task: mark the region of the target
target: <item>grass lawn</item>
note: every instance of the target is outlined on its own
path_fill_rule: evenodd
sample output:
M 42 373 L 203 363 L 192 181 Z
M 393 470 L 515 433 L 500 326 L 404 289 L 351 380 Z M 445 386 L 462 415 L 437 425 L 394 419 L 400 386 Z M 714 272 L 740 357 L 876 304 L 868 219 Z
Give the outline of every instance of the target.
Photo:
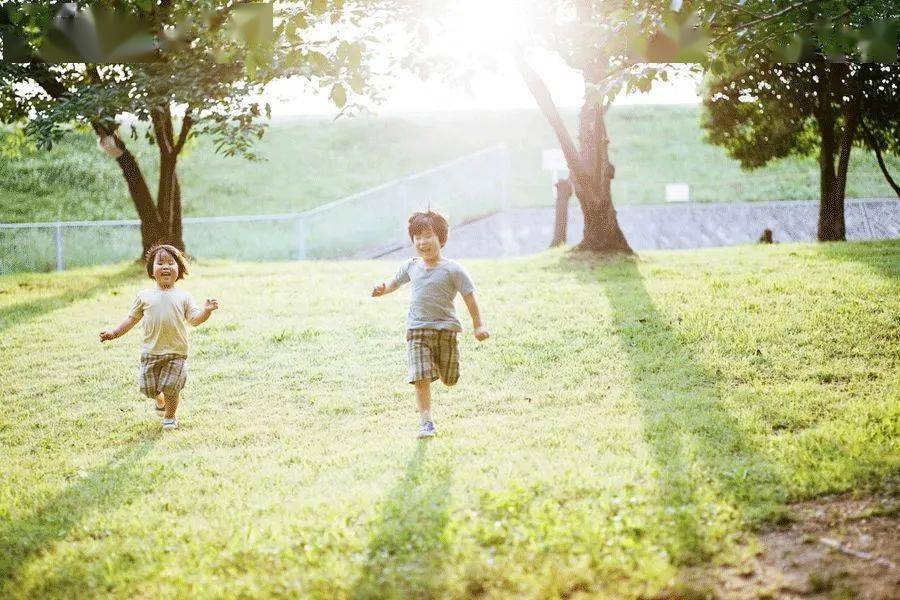
M 642 254 L 639 261 L 595 262 L 557 251 L 509 261 L 468 261 L 493 338 L 479 345 L 468 333 L 461 341 L 463 378 L 457 387 L 435 392 L 436 440 L 416 442 L 412 387 L 405 383 L 404 291 L 375 301 L 367 297 L 371 284 L 395 270 L 387 262 L 273 263 L 201 262 L 183 287 L 199 297 L 216 294 L 223 308 L 192 334 L 191 369 L 178 431 L 163 434 L 149 402 L 138 397 L 135 381 L 141 331 L 101 347 L 96 334 L 123 317 L 135 292 L 149 282 L 134 265 L 0 277 L 0 382 L 6 396 L 0 416 L 0 597 L 247 597 L 251 596 L 372 597 L 568 596 L 578 592 L 609 598 L 636 597 L 679 587 L 679 572 L 696 564 L 721 564 L 755 552 L 754 527 L 789 516 L 788 503 L 830 492 L 896 492 L 900 470 L 900 242 L 783 245 Z
M 549 126 L 537 110 L 507 110 L 396 114 L 334 121 L 320 117 L 275 120 L 257 150 L 267 160 L 258 163 L 215 155 L 211 141 L 200 139 L 188 147 L 179 165 L 186 216 L 281 213 L 306 210 L 498 143 L 509 145 L 511 173 L 509 192 L 514 207 L 552 206 L 550 174 L 541 169 L 541 150 L 558 146 Z M 663 202 L 666 182 L 688 182 L 696 201 L 814 199 L 818 197 L 817 160 L 785 159 L 757 171 L 745 172 L 719 148 L 705 143 L 699 123 L 700 106 L 679 106 L 616 106 L 609 112 L 610 150 L 616 169 L 613 192 L 616 203 Z M 10 222 L 136 218 L 120 169 L 97 149 L 94 135 L 73 135 L 49 153 L 39 151 L 16 160 L 0 156 L 0 222 Z M 848 179 L 847 197 L 894 197 L 878 168 L 874 155 L 853 149 Z M 151 191 L 156 189 L 158 152 L 141 141 L 128 141 L 149 179 Z M 577 114 L 569 109 L 563 113 L 574 136 Z M 900 157 L 887 156 L 892 173 L 900 169 Z M 441 204 L 440 196 L 421 200 Z

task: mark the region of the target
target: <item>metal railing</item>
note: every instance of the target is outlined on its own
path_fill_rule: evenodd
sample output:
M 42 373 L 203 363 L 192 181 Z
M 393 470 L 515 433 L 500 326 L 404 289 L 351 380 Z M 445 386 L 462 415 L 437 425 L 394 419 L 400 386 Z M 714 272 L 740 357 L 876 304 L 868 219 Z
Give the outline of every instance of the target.
M 266 215 L 187 217 L 182 219 L 184 243 L 191 253 L 200 257 L 254 260 L 288 260 L 348 258 L 366 251 L 403 243 L 406 238 L 406 221 L 411 211 L 432 207 L 446 212 L 454 225 L 482 217 L 509 208 L 508 182 L 509 164 L 507 148 L 503 145 L 484 149 L 410 176 L 400 178 L 304 212 Z M 0 273 L 19 271 L 47 271 L 127 260 L 135 257 L 141 247 L 140 220 L 106 220 L 0 224 Z

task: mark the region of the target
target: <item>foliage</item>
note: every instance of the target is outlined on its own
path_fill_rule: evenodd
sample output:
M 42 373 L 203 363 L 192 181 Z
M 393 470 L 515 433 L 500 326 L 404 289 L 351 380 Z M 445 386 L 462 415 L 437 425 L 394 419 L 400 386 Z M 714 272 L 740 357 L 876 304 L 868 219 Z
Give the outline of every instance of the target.
M 704 102 L 706 109 L 703 124 L 712 143 L 725 147 L 731 157 L 738 159 L 744 167 L 757 168 L 773 160 L 791 155 L 812 156 L 819 152 L 821 141 L 819 127 L 816 121 L 817 97 L 822 92 L 818 82 L 823 73 L 815 63 L 790 63 L 760 64 L 743 68 L 736 74 L 708 82 Z M 849 64 L 842 72 L 833 72 L 827 89 L 835 114 L 859 89 L 861 118 L 871 136 L 857 135 L 854 141 L 855 145 L 871 150 L 876 147 L 896 154 L 900 153 L 900 71 L 897 65 L 864 64 Z
M 54 26 L 50 10 L 25 10 L 8 4 L 0 14 L 0 31 L 22 35 L 31 50 L 32 63 L 0 63 L 0 122 L 10 122 L 29 118 L 28 133 L 47 147 L 58 140 L 72 120 L 113 128 L 120 113 L 132 114 L 138 121 L 150 123 L 155 109 L 161 105 L 178 107 L 193 122 L 187 136 L 208 135 L 215 140 L 217 150 L 227 155 L 239 154 L 253 158 L 252 142 L 263 134 L 262 116 L 271 110 L 256 99 L 265 84 L 279 77 L 303 77 L 313 85 L 332 88 L 331 99 L 342 108 L 357 94 L 369 93 L 368 70 L 359 7 L 334 3 L 275 3 L 274 30 L 259 26 L 259 15 L 248 19 L 235 14 L 240 6 L 224 0 L 198 3 L 115 2 L 116 17 L 108 22 L 107 29 L 118 27 L 127 14 L 140 21 L 143 27 L 121 45 L 133 44 L 150 34 L 153 50 L 147 60 L 113 65 L 104 60 L 91 63 L 54 63 L 47 43 L 67 33 Z M 84 2 L 79 18 L 88 23 L 88 10 L 95 21 L 107 2 Z M 102 41 L 105 30 L 98 25 L 92 35 Z M 153 142 L 155 129 L 147 127 L 142 132 Z M 322 34 L 323 27 L 330 27 L 331 35 Z M 46 87 L 58 83 L 53 94 Z M 369 25 L 377 18 L 366 16 Z

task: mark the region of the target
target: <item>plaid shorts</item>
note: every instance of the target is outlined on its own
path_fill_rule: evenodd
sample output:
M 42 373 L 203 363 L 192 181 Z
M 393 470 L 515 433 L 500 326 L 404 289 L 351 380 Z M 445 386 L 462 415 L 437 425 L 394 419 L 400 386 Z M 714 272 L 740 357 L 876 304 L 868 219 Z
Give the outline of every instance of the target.
M 138 381 L 141 393 L 154 399 L 161 391 L 167 397 L 176 397 L 184 387 L 187 379 L 186 360 L 185 355 L 175 354 L 154 355 L 143 353 L 141 357 L 141 364 Z
M 448 330 L 424 329 L 412 329 L 407 331 L 407 349 L 409 365 L 409 383 L 424 380 L 436 381 L 439 377 L 446 385 L 451 386 L 457 383 L 460 374 L 459 365 L 459 351 L 456 331 Z

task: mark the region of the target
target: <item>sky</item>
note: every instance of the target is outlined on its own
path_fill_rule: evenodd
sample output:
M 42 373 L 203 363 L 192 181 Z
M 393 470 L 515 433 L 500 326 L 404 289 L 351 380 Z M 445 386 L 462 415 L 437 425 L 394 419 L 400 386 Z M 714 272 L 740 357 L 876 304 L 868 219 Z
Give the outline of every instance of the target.
M 453 58 L 459 64 L 476 65 L 491 63 L 498 65 L 496 72 L 474 69 L 477 74 L 470 82 L 470 90 L 454 87 L 434 79 L 424 82 L 410 74 L 396 74 L 388 81 L 383 103 L 371 107 L 375 113 L 392 112 L 486 109 L 537 108 L 535 103 L 514 64 L 511 51 L 514 46 L 533 49 L 527 54 L 530 63 L 546 82 L 559 107 L 579 107 L 583 99 L 583 80 L 556 53 L 536 51 L 528 42 L 535 23 L 541 20 L 534 12 L 534 2 L 523 0 L 454 0 L 443 4 L 444 9 L 428 28 L 429 54 Z M 299 80 L 273 83 L 265 92 L 264 99 L 272 104 L 273 115 L 328 114 L 335 115 L 339 112 L 328 100 L 329 89 L 306 91 Z M 696 81 L 687 75 L 670 73 L 670 82 L 655 84 L 649 93 L 618 97 L 615 103 L 670 104 L 699 102 Z M 389 54 L 403 55 L 403 36 L 395 36 L 384 47 Z
M 501 63 L 499 72 L 478 74 L 472 81 L 469 90 L 436 80 L 422 81 L 411 75 L 401 76 L 390 82 L 382 103 L 370 108 L 377 113 L 490 109 L 536 108 L 535 102 L 511 61 Z M 339 111 L 328 99 L 328 89 L 312 91 L 306 90 L 300 81 L 289 80 L 276 82 L 267 87 L 263 100 L 270 102 L 275 117 L 309 114 L 337 115 Z M 650 92 L 618 96 L 615 104 L 674 104 L 697 103 L 700 99 L 697 93 L 697 81 L 689 75 L 673 73 L 667 83 L 655 83 Z M 548 85 L 557 105 L 561 107 L 576 107 L 581 105 L 583 98 L 583 82 L 579 75 L 561 61 L 546 56 L 536 67 Z

